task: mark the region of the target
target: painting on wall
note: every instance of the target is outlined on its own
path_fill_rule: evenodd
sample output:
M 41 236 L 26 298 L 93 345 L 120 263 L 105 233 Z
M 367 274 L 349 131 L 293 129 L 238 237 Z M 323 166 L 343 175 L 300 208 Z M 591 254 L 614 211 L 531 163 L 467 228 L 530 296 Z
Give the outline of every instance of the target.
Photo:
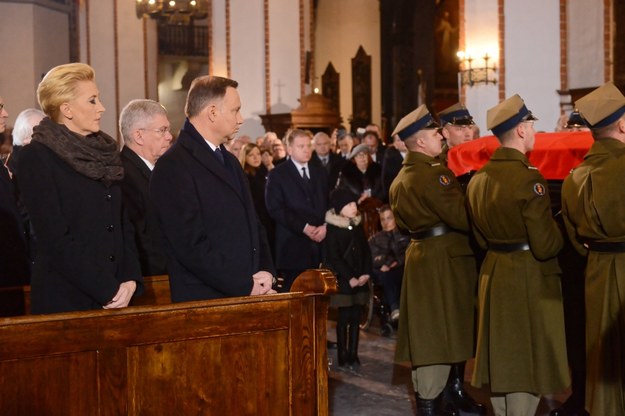
M 457 74 L 459 69 L 459 65 L 456 54 L 459 48 L 459 0 L 437 0 L 436 5 L 435 28 L 435 60 L 436 88 L 457 88 Z

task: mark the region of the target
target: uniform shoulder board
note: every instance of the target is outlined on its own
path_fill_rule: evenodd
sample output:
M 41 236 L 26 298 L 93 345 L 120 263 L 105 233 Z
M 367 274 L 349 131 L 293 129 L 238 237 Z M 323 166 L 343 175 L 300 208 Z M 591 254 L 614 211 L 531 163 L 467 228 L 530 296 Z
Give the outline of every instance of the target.
M 533 170 L 538 170 L 538 168 L 534 166 L 529 166 L 526 168 Z

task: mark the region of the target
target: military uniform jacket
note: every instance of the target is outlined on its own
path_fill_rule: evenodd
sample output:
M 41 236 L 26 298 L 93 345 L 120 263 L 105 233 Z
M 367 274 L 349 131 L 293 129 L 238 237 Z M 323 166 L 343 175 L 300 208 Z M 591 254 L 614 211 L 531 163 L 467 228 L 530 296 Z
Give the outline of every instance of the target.
M 495 151 L 490 160 L 468 183 L 467 197 L 477 240 L 483 248 L 487 248 L 487 242 L 506 244 L 528 242 L 531 250 L 507 252 L 489 250 L 481 266 L 479 289 L 479 326 L 475 369 L 472 382 L 476 387 L 488 382 L 495 393 L 526 392 L 537 394 L 560 391 L 569 384 L 566 356 L 562 299 L 559 274 L 560 270 L 556 257 L 564 243 L 557 224 L 552 217 L 546 181 L 535 167 L 531 166 L 526 156 L 515 149 L 500 147 Z
M 625 358 L 625 253 L 600 253 L 590 250 L 585 275 L 587 368 L 586 408 L 594 415 L 625 414 L 624 389 L 625 369 L 623 365 Z M 568 234 L 575 247 L 582 253 L 587 252 L 580 242 L 590 240 L 610 242 L 625 242 L 625 187 L 622 182 L 625 175 L 625 144 L 613 139 L 602 139 L 594 142 L 581 164 L 565 179 L 562 189 L 562 210 Z
M 467 234 L 469 227 L 464 195 L 452 172 L 435 159 L 421 153 L 409 152 L 404 160 L 403 167 L 391 186 L 389 196 L 390 203 L 399 227 L 412 232 L 422 231 L 445 224 L 455 230 L 446 234 L 421 240 L 412 240 L 406 252 L 405 266 L 401 292 L 399 329 L 396 353 L 396 361 L 409 361 L 416 366 L 465 361 L 472 356 L 473 345 L 474 297 L 477 276 L 475 262 Z

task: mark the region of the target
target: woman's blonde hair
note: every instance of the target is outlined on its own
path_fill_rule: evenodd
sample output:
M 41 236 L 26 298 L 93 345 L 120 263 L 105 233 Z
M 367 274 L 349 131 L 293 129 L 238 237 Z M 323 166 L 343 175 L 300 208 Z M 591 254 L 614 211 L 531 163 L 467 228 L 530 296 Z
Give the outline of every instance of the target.
M 71 63 L 54 67 L 44 76 L 37 89 L 38 102 L 43 112 L 53 120 L 58 121 L 60 110 L 60 106 L 64 103 L 68 102 L 74 98 L 76 93 L 77 83 L 81 81 L 95 81 L 95 71 L 91 66 L 81 63 Z
M 254 143 L 248 143 L 244 145 L 239 154 L 239 160 L 244 171 L 249 174 L 255 174 L 256 168 L 251 166 L 246 163 L 246 159 L 253 149 L 257 149 L 261 150 L 259 146 Z

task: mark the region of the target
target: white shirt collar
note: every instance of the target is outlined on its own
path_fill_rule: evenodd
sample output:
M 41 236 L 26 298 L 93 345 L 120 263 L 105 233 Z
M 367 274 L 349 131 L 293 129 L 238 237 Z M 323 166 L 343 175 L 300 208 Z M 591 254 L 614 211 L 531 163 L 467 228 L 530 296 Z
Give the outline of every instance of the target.
M 302 168 L 306 168 L 307 173 L 310 178 L 310 171 L 308 167 L 308 163 L 302 164 L 301 164 L 297 162 L 293 159 L 290 160 L 293 162 L 297 169 L 300 175 L 303 177 Z
M 150 171 L 152 171 L 154 169 L 154 165 L 149 161 L 143 157 L 139 155 L 138 155 L 141 160 L 146 164 Z

